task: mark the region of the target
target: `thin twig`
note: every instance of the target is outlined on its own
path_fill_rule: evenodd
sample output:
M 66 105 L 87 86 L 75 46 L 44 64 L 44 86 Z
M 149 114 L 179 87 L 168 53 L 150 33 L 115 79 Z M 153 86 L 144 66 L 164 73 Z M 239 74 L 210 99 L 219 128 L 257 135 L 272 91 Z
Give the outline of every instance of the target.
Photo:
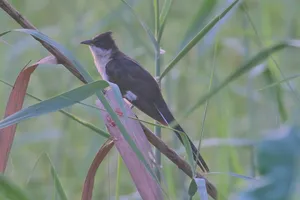
M 178 168 L 179 168 L 187 175 L 191 178 L 194 178 L 192 172 L 190 165 L 179 156 L 175 151 L 171 149 L 159 138 L 154 134 L 146 127 L 142 124 L 142 127 L 147 137 L 151 144 L 152 144 L 161 152 L 167 157 L 175 164 L 176 164 Z M 213 184 L 208 181 L 204 176 L 199 173 L 195 173 L 198 178 L 202 178 L 206 180 L 206 185 L 208 193 L 213 199 L 217 199 L 217 191 Z
M 84 83 L 88 83 L 73 65 L 72 62 L 59 51 L 55 48 L 40 40 L 34 37 L 37 41 L 38 41 L 52 54 L 56 57 L 59 62 L 60 63 L 61 63 L 74 75 L 80 80 Z M 5 0 L 0 0 L 0 7 L 10 16 L 18 23 L 24 28 L 29 29 L 33 29 L 37 30 L 38 29 L 25 18 L 12 6 Z

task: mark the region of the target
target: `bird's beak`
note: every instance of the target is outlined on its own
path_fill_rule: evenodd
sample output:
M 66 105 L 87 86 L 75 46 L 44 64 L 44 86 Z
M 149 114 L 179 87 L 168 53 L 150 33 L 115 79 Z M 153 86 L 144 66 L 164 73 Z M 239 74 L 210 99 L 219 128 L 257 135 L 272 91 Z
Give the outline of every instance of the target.
M 83 44 L 90 45 L 93 43 L 93 40 L 86 40 L 84 41 L 83 41 L 79 44 Z

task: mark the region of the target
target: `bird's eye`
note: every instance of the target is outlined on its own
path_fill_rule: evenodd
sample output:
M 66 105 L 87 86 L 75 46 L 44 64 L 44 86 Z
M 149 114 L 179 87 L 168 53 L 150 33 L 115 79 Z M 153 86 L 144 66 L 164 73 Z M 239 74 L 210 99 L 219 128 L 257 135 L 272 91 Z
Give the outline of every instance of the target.
M 95 44 L 94 42 L 95 46 L 102 47 L 103 46 L 103 42 L 99 41 L 98 40 Z

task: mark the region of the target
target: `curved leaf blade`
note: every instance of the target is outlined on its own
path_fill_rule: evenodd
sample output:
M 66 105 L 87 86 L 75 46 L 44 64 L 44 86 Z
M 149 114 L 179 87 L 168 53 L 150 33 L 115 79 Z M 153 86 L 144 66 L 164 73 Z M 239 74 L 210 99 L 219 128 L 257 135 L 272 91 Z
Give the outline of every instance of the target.
M 259 89 L 256 91 L 261 91 L 277 86 L 281 84 L 281 83 L 285 83 L 286 82 L 297 78 L 300 77 L 300 74 L 295 74 L 297 75 L 293 75 L 278 81 L 274 81 L 274 82 Z
M 89 129 L 106 138 L 109 138 L 110 136 L 110 134 L 103 130 L 86 121 L 85 121 L 74 115 L 68 112 L 63 110 L 59 110 L 59 112 L 63 114 L 73 120 L 84 126 Z M 26 91 L 26 95 L 30 97 L 35 100 L 40 102 L 43 101 L 43 100 L 27 92 Z M 0 82 L 5 84 L 6 85 L 10 87 L 15 87 L 9 83 L 5 81 L 0 79 Z M 79 104 L 83 104 L 81 103 L 79 102 Z
M 189 109 L 188 110 L 184 116 L 184 118 L 185 118 L 201 105 L 204 103 L 218 92 L 225 87 L 230 83 L 235 80 L 239 77 L 247 72 L 254 67 L 267 58 L 272 54 L 283 49 L 287 47 L 298 47 L 300 46 L 296 46 L 288 41 L 289 42 L 282 42 L 274 45 L 258 53 L 253 57 L 241 66 L 233 73 L 228 77 L 217 87 L 203 97 L 193 106 Z
M 103 161 L 114 145 L 114 142 L 110 139 L 108 139 L 101 147 L 98 151 L 92 162 L 90 166 L 87 174 L 85 180 L 82 193 L 82 200 L 92 200 L 94 185 L 96 173 L 100 165 Z
M 194 35 L 195 35 L 205 26 L 205 22 L 207 19 L 209 17 L 216 6 L 217 4 L 217 0 L 206 0 L 202 2 L 194 18 L 188 27 L 181 45 L 180 44 L 180 48 L 184 47 L 184 45 L 186 45 L 188 41 L 192 39 Z
M 137 20 L 138 20 L 140 24 L 146 32 L 149 38 L 153 45 L 155 50 L 158 49 L 159 45 L 156 40 L 154 35 L 147 25 L 145 24 L 135 12 L 133 8 L 124 0 L 121 0 L 130 10 Z
M 70 106 L 91 96 L 97 91 L 106 88 L 109 84 L 105 81 L 102 80 L 94 82 L 82 86 L 49 99 L 28 107 L 17 112 L 11 115 L 0 121 L 0 129 L 30 118 L 36 117 L 45 114 L 59 110 L 66 107 Z
M 155 32 L 154 30 L 155 34 L 156 38 L 157 38 L 160 27 L 159 14 L 159 0 L 153 0 L 153 6 L 154 14 L 155 28 Z
M 286 121 L 288 117 L 287 112 L 284 105 L 284 99 L 282 95 L 282 88 L 279 86 L 281 85 L 278 85 L 269 90 L 270 100 L 273 101 L 276 106 L 282 122 L 284 122 Z M 277 79 L 269 68 L 268 68 L 264 71 L 263 75 L 266 81 L 267 82 L 271 84 L 271 83 L 276 82 Z
M 181 138 L 183 141 L 186 152 L 187 152 L 188 162 L 191 168 L 193 177 L 195 176 L 195 170 L 194 165 L 195 167 L 195 162 L 193 156 L 191 145 L 187 136 L 187 135 L 182 132 L 177 132 L 180 134 Z
M 66 194 L 64 190 L 58 175 L 56 170 L 48 154 L 45 154 L 45 156 L 47 159 L 50 165 L 50 170 L 52 178 L 53 178 L 54 184 L 56 191 L 58 194 L 60 198 L 60 200 L 66 200 L 68 199 Z
M 164 28 L 166 24 L 168 15 L 171 9 L 171 8 L 173 1 L 174 0 L 165 0 L 165 2 L 162 8 L 159 19 L 160 28 L 159 30 L 157 39 L 158 43 L 160 42 L 164 29 Z
M 21 72 L 19 74 L 12 88 L 6 107 L 6 109 L 4 117 L 6 117 L 22 109 L 23 104 L 25 97 L 26 92 L 30 78 L 32 74 L 38 66 L 40 64 L 56 64 L 57 62 L 56 58 L 52 56 L 48 56 L 40 60 L 36 63 L 32 65 L 27 67 L 25 66 Z M 6 168 L 9 154 L 11 149 L 17 127 L 15 125 L 0 130 L 0 172 L 4 172 Z
M 240 0 L 236 0 L 226 8 L 222 13 L 217 16 L 204 27 L 188 44 L 178 53 L 172 61 L 168 64 L 166 68 L 162 73 L 160 77 L 160 80 L 179 62 L 182 57 L 183 57 L 197 44 L 206 34 L 208 32 L 227 14 L 239 1 Z

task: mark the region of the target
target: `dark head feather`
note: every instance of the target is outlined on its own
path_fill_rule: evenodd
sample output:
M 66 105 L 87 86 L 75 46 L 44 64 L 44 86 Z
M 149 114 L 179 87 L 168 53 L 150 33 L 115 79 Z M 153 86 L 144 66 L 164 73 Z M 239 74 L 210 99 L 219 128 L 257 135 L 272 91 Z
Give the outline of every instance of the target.
M 112 32 L 110 31 L 108 32 L 106 32 L 98 35 L 93 38 L 93 42 L 94 46 L 105 49 L 115 49 L 117 48 L 114 41 L 112 37 Z
M 82 44 L 86 44 L 95 46 L 99 48 L 106 49 L 111 49 L 115 50 L 118 49 L 112 37 L 112 33 L 111 31 L 107 31 L 109 32 L 102 33 L 96 36 L 91 40 L 87 40 L 82 42 Z

